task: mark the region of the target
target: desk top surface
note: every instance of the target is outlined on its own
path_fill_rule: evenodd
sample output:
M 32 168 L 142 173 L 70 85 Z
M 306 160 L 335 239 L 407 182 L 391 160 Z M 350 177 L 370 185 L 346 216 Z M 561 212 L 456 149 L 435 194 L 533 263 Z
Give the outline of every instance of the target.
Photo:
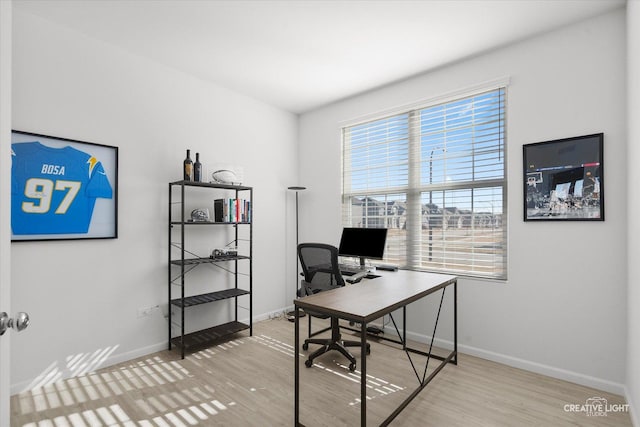
M 450 275 L 402 270 L 395 272 L 383 272 L 377 271 L 373 273 L 381 276 L 373 279 L 365 279 L 355 284 L 348 284 L 343 287 L 294 300 L 295 307 L 321 312 L 349 320 L 361 322 L 369 322 L 455 282 L 458 277 Z

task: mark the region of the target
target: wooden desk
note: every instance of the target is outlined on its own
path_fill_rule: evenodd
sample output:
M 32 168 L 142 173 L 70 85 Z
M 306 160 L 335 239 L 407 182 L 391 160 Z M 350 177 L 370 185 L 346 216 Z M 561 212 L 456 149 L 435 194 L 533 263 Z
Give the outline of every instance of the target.
M 457 364 L 457 280 L 456 276 L 400 270 L 396 272 L 375 272 L 381 276 L 374 279 L 364 279 L 358 283 L 294 300 L 296 313 L 295 322 L 295 426 L 303 426 L 299 419 L 300 364 L 299 355 L 299 309 L 306 309 L 354 322 L 360 323 L 361 347 L 360 367 L 361 375 L 360 381 L 361 389 L 361 425 L 366 427 L 366 347 L 367 336 L 366 329 L 368 323 L 401 308 L 403 309 L 403 335 L 400 342 L 403 346 L 403 350 L 425 354 L 406 345 L 406 306 L 411 303 L 442 289 L 440 301 L 441 308 L 445 290 L 449 285 L 453 285 L 454 293 L 454 349 L 445 357 L 437 357 L 430 353 L 435 334 L 434 330 L 428 355 L 441 360 L 440 364 L 427 378 L 419 379 L 419 386 L 381 425 L 386 426 L 399 414 L 448 362 Z

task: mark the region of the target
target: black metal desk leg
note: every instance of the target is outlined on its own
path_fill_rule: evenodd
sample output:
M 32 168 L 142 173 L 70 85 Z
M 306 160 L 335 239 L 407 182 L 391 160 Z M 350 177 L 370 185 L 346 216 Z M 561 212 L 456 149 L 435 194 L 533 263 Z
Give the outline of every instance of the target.
M 454 349 L 455 353 L 453 361 L 453 362 L 456 366 L 458 362 L 457 341 L 457 278 L 454 283 Z
M 364 321 L 361 325 L 361 426 L 364 427 L 366 426 L 366 403 L 367 399 L 366 390 L 366 365 L 367 353 L 366 349 L 367 345 L 367 333 L 366 324 Z
M 403 311 L 403 334 L 402 338 L 403 346 L 403 350 L 406 351 L 407 349 L 406 329 L 407 320 L 406 317 L 406 305 L 402 307 Z
M 294 314 L 295 318 L 295 322 L 294 353 L 294 361 L 295 365 L 294 372 L 294 393 L 295 397 L 294 410 L 294 426 L 298 427 L 299 423 L 299 401 L 300 399 L 299 392 L 300 385 L 299 372 L 299 309 L 296 305 Z

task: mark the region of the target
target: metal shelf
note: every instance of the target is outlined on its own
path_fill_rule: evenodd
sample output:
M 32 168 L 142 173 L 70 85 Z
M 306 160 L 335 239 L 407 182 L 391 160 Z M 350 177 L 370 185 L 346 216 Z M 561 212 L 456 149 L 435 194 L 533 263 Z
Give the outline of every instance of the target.
M 251 223 L 249 222 L 233 222 L 211 221 L 187 221 L 183 222 L 179 221 L 173 221 L 172 220 L 171 225 L 239 225 L 237 224 L 244 225 L 248 225 Z
M 177 181 L 169 183 L 173 186 L 178 186 L 199 187 L 220 189 L 233 190 L 244 191 L 253 189 L 252 187 L 237 185 L 224 184 L 214 183 L 200 182 L 190 181 L 186 181 Z
M 171 300 L 171 304 L 180 307 L 184 308 L 207 303 L 228 299 L 243 295 L 248 295 L 249 291 L 237 288 L 233 288 L 220 291 L 214 292 L 182 298 L 175 299 Z
M 212 258 L 208 257 L 204 258 L 189 258 L 184 260 L 184 264 L 182 260 L 172 260 L 171 264 L 180 266 L 181 265 L 191 265 L 208 264 L 236 260 L 251 259 L 247 256 L 238 255 L 236 256 L 228 256 Z
M 172 338 L 171 342 L 176 346 L 188 350 L 196 348 L 206 347 L 229 336 L 250 328 L 249 325 L 235 321 L 231 322 L 195 332 Z
M 205 190 L 213 190 L 223 194 L 234 193 L 235 199 L 241 199 L 241 195 L 251 202 L 251 211 L 253 211 L 253 188 L 246 186 L 187 181 L 169 182 L 168 225 L 168 297 L 169 302 L 168 343 L 169 351 L 174 346 L 180 348 L 181 356 L 185 358 L 185 351 L 195 348 L 207 346 L 241 331 L 248 329 L 251 337 L 253 322 L 253 263 L 252 259 L 253 249 L 253 226 L 251 221 L 226 222 L 206 221 L 191 221 L 185 203 L 193 196 L 202 200 Z M 199 257 L 186 250 L 185 244 L 192 236 L 203 233 L 204 229 L 192 226 L 232 226 L 235 234 L 235 242 L 242 240 L 248 241 L 248 247 L 243 244 L 241 255 L 210 257 Z M 234 276 L 233 285 L 222 290 L 187 296 L 186 273 L 203 264 L 216 264 L 230 261 L 236 261 L 226 266 L 218 266 Z M 229 322 L 186 334 L 186 324 L 189 320 L 184 316 L 189 307 L 228 299 L 232 308 L 228 318 Z M 248 310 L 248 325 L 238 321 L 238 309 Z M 239 306 L 238 297 L 248 295 L 248 307 Z M 230 230 L 224 228 L 215 230 L 211 228 L 205 231 L 215 235 L 217 231 Z M 171 295 L 174 284 L 180 286 L 179 293 Z M 221 286 L 214 283 L 207 290 L 217 289 Z M 240 234 L 248 233 L 248 239 L 240 239 Z M 247 264 L 239 264 L 237 260 L 248 260 Z M 176 267 L 181 273 L 175 278 Z M 189 315 L 198 315 L 197 310 Z M 238 277 L 242 277 L 242 287 Z M 237 225 L 246 225 L 246 229 Z M 179 235 L 179 241 L 174 240 Z M 217 306 L 211 306 L 213 311 Z

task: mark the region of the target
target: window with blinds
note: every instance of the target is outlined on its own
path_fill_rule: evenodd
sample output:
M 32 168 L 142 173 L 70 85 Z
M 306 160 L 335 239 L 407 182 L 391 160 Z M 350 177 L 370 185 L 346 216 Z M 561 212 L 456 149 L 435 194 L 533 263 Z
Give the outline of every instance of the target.
M 403 112 L 375 120 L 343 128 L 342 201 L 344 227 L 389 228 L 384 260 L 406 268 L 488 278 L 506 279 L 507 233 L 505 159 L 505 89 L 501 88 L 449 102 Z

